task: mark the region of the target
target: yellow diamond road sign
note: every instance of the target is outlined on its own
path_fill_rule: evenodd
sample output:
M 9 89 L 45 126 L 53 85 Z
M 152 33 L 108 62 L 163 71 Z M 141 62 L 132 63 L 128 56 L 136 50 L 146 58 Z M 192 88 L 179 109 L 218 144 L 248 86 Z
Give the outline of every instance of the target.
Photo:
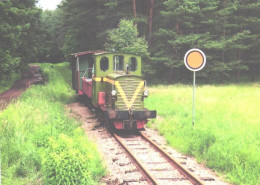
M 189 50 L 185 55 L 184 60 L 185 65 L 189 70 L 194 71 L 198 71 L 200 70 L 205 66 L 206 62 L 206 57 L 204 53 L 199 49 L 193 49 Z

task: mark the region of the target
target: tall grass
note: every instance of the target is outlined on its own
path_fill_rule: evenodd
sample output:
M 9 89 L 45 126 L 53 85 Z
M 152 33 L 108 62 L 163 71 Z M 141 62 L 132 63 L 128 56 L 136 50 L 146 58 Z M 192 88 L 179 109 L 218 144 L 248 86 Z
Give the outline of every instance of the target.
M 154 121 L 150 122 L 149 126 L 156 127 L 166 138 L 170 145 L 176 148 L 182 152 L 196 157 L 199 161 L 204 162 L 210 167 L 221 173 L 232 182 L 236 184 L 260 184 L 260 106 L 260 84 L 239 85 L 211 86 L 210 85 L 200 86 L 196 87 L 196 102 L 195 123 L 192 127 L 192 87 L 184 85 L 166 86 L 159 86 L 150 88 L 150 96 L 146 101 L 147 108 L 156 109 L 162 118 Z
M 52 65 L 48 64 L 40 64 L 43 71 L 43 75 L 48 81 L 45 86 L 34 86 L 29 89 L 19 98 L 17 102 L 10 105 L 4 111 L 0 112 L 0 142 L 2 173 L 2 184 L 70 184 L 82 181 L 85 184 L 93 184 L 105 173 L 103 166 L 102 168 L 101 160 L 95 146 L 89 142 L 82 130 L 78 128 L 80 123 L 66 116 L 64 104 L 74 101 L 74 93 L 70 87 L 70 74 L 67 63 Z

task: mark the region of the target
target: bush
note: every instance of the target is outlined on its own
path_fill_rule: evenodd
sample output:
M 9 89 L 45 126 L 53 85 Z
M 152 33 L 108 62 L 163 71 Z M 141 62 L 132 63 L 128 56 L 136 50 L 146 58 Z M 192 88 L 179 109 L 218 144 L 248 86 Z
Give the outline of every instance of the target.
M 9 51 L 1 52 L 1 49 L 0 52 L 0 93 L 10 88 L 13 84 L 21 75 L 22 70 L 24 70 L 24 66 L 21 65 L 21 58 L 17 57 L 12 57 Z
M 87 143 L 86 138 L 77 132 L 74 136 L 71 137 L 64 134 L 62 134 L 57 138 L 49 138 L 49 147 L 43 155 L 42 157 L 43 165 L 43 169 L 44 179 L 47 184 L 55 184 L 53 185 L 62 184 L 79 184 L 90 185 L 94 184 L 93 178 L 94 180 L 96 176 L 104 175 L 104 170 L 97 170 L 97 165 L 101 164 L 101 160 L 99 159 L 97 155 L 93 155 L 93 151 L 97 152 L 95 148 Z

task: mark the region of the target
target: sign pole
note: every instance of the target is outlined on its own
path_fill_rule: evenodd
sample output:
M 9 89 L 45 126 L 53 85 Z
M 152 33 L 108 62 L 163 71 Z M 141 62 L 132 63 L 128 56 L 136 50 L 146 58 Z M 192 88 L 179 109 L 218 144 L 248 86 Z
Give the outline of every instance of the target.
M 198 71 L 205 67 L 206 61 L 206 57 L 204 53 L 199 49 L 195 48 L 193 49 L 189 49 L 191 50 L 187 51 L 184 57 L 184 63 L 185 65 L 189 70 L 194 72 L 193 75 L 193 98 L 192 115 L 192 124 L 194 127 L 195 119 L 195 93 L 196 75 L 196 71 Z
M 195 120 L 195 89 L 196 77 L 196 73 L 194 70 L 193 81 L 193 110 L 192 123 L 193 127 L 194 126 Z

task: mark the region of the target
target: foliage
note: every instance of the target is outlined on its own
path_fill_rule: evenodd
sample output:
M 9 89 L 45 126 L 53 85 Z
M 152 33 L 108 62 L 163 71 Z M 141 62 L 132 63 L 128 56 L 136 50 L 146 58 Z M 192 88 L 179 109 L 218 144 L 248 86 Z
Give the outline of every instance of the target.
M 77 52 L 89 50 L 93 50 L 97 49 L 97 44 L 95 39 L 98 28 L 98 22 L 96 18 L 97 11 L 98 5 L 98 1 L 94 0 L 64 0 L 60 6 L 62 17 L 62 23 L 61 34 L 63 39 L 61 48 L 67 59 L 70 54 Z
M 106 31 L 110 30 L 110 35 L 105 46 L 109 49 L 121 48 L 112 43 L 111 39 L 116 40 L 121 47 L 122 40 L 117 40 L 121 34 L 115 35 L 112 30 L 116 30 L 120 20 L 132 20 L 138 33 L 137 38 L 140 40 L 144 39 L 148 41 L 148 52 L 143 52 L 146 48 L 147 43 L 144 41 L 144 46 L 134 43 L 131 48 L 126 49 L 126 52 L 138 51 L 142 54 L 150 53 L 150 58 L 145 59 L 144 70 L 145 75 L 151 83 L 164 82 L 164 83 L 187 82 L 193 77 L 184 65 L 183 58 L 187 50 L 195 47 L 203 50 L 207 58 L 207 63 L 204 69 L 196 75 L 206 83 L 216 83 L 248 81 L 257 81 L 260 77 L 258 71 L 260 67 L 259 58 L 260 41 L 259 26 L 260 2 L 253 0 L 236 0 L 232 1 L 210 0 L 163 0 L 159 1 L 149 0 L 138 1 L 134 0 L 64 0 L 55 11 L 41 11 L 35 7 L 35 0 L 16 1 L 12 0 L 8 0 L 0 2 L 0 18 L 1 22 L 0 33 L 0 63 L 11 63 L 20 59 L 19 65 L 11 68 L 12 74 L 1 72 L 7 68 L 0 68 L 1 85 L 6 81 L 6 77 L 23 70 L 26 63 L 39 59 L 45 61 L 54 63 L 69 58 L 70 54 L 81 51 L 92 50 L 103 50 L 106 39 Z M 123 38 L 125 43 L 129 43 L 129 38 Z M 133 29 L 129 27 L 128 33 Z
M 99 165 L 101 161 L 98 155 L 94 155 L 94 152 L 97 153 L 96 149 L 94 145 L 90 145 L 82 135 L 82 133 L 76 133 L 79 132 L 83 132 L 80 130 L 76 130 L 75 136 L 71 137 L 63 134 L 59 135 L 58 139 L 52 138 L 49 139 L 49 147 L 42 157 L 43 165 L 43 170 L 45 181 L 48 184 L 89 184 L 91 185 L 95 183 L 92 177 L 92 173 L 96 168 L 100 173 L 94 175 L 103 175 L 103 171 L 99 169 Z
M 62 52 L 67 56 L 72 53 L 85 50 L 102 50 L 106 39 L 106 30 L 109 30 L 105 49 L 112 50 L 122 50 L 122 45 L 125 49 L 123 51 L 143 54 L 150 53 L 150 58 L 145 60 L 144 65 L 144 71 L 146 78 L 153 83 L 157 81 L 164 81 L 164 83 L 185 82 L 189 81 L 192 76 L 185 67 L 183 61 L 183 57 L 188 49 L 194 48 L 200 48 L 206 53 L 207 59 L 207 66 L 197 76 L 207 83 L 218 82 L 222 83 L 228 81 L 234 82 L 259 80 L 259 74 L 256 69 L 259 69 L 259 55 L 257 51 L 260 47 L 259 43 L 259 12 L 260 4 L 258 1 L 250 0 L 247 1 L 237 0 L 231 2 L 227 1 L 213 0 L 202 1 L 186 0 L 167 0 L 159 1 L 147 0 L 141 1 L 117 0 L 113 1 L 101 0 L 96 1 L 90 0 L 74 0 L 70 1 L 64 0 L 58 9 L 63 18 L 63 24 L 59 29 L 59 34 L 63 39 Z M 120 20 L 127 20 L 134 23 L 136 29 L 138 34 L 136 38 L 148 40 L 148 52 L 138 52 L 145 50 L 147 43 L 145 42 L 145 48 L 138 44 L 128 37 L 123 37 L 123 34 L 131 36 L 137 34 L 131 31 L 131 27 L 120 29 L 125 32 L 119 32 Z M 132 47 L 127 46 L 129 42 L 133 43 Z
M 148 55 L 148 51 L 147 50 L 148 46 L 146 41 L 144 37 L 139 38 L 138 35 L 137 25 L 133 25 L 133 21 L 123 20 L 125 19 L 121 20 L 118 26 L 118 28 L 110 30 L 107 31 L 108 35 L 107 43 L 105 43 L 106 50 L 111 51 L 116 51 L 129 53 L 139 55 L 145 57 L 149 56 Z
M 167 86 L 157 86 L 150 88 L 150 96 L 146 101 L 147 108 L 152 109 L 156 109 L 158 113 L 158 119 L 149 123 L 149 125 L 158 129 L 160 133 L 164 135 L 170 145 L 185 153 L 196 157 L 196 159 L 204 163 L 211 168 L 226 175 L 224 177 L 236 184 L 259 184 L 260 163 L 259 150 L 259 119 L 260 114 L 258 106 L 260 104 L 259 83 L 247 85 L 205 86 L 198 86 L 196 90 L 196 102 L 195 123 L 192 127 L 192 87 L 183 85 Z
M 11 0 L 0 1 L 0 20 L 1 24 L 0 29 L 0 86 L 5 85 L 11 81 L 17 78 L 26 67 L 27 62 L 31 62 L 37 58 L 38 50 L 39 26 L 40 9 L 36 8 L 35 4 L 36 0 L 25 0 L 21 1 Z
M 188 49 L 195 48 L 200 48 L 206 53 L 207 59 L 207 66 L 198 74 L 209 82 L 213 81 L 223 83 L 224 80 L 232 81 L 240 81 L 243 74 L 251 74 L 247 75 L 252 81 L 259 77 L 257 73 L 253 68 L 259 68 L 259 62 L 252 58 L 256 55 L 252 51 L 256 48 L 260 48 L 258 42 L 260 35 L 257 33 L 259 22 L 258 18 L 260 5 L 259 2 L 249 0 L 248 2 L 238 0 L 230 2 L 231 1 L 209 0 L 205 1 L 183 0 L 167 0 L 163 2 L 164 7 L 160 10 L 163 21 L 153 36 L 156 38 L 156 44 L 151 46 L 151 51 L 155 65 L 158 69 L 157 78 L 163 71 L 168 82 L 180 82 L 180 79 L 184 79 L 188 76 L 188 72 L 183 65 L 183 57 Z M 249 7 L 247 3 L 251 4 Z
M 52 11 L 48 10 L 43 11 L 41 17 L 41 35 L 40 42 L 41 44 L 39 49 L 38 60 L 41 62 L 49 62 L 54 63 L 63 62 L 64 60 L 64 56 L 61 50 L 61 49 L 63 42 L 63 37 L 64 37 L 61 31 L 62 21 L 62 13 L 60 9 L 57 9 Z
M 53 65 L 47 64 L 40 64 L 45 77 L 48 76 L 48 81 L 45 86 L 33 86 L 29 89 L 14 103 L 10 105 L 0 113 L 0 137 L 1 143 L 0 148 L 1 152 L 2 184 L 37 184 L 48 183 L 43 182 L 42 176 L 44 176 L 46 181 L 50 182 L 48 174 L 49 170 L 54 170 L 61 169 L 61 167 L 47 166 L 55 163 L 44 162 L 42 156 L 46 156 L 50 160 L 49 152 L 57 153 L 51 141 L 56 141 L 61 147 L 68 142 L 74 143 L 65 153 L 69 159 L 71 157 L 75 161 L 79 159 L 71 151 L 73 147 L 78 156 L 85 154 L 92 160 L 87 167 L 90 175 L 90 179 L 95 181 L 104 174 L 104 170 L 102 166 L 98 155 L 93 144 L 89 142 L 83 132 L 77 130 L 79 123 L 71 118 L 67 117 L 64 108 L 64 104 L 74 101 L 74 93 L 70 86 L 70 74 L 67 63 Z M 73 174 L 68 173 L 64 178 L 71 179 Z M 70 164 L 74 162 L 68 160 L 66 164 Z
M 5 51 L 7 52 L 0 52 L 0 92 L 1 92 L 11 87 L 15 80 L 20 77 L 19 71 L 21 70 L 17 67 L 20 66 L 22 69 L 21 62 L 21 58 L 17 57 L 13 57 L 11 56 L 9 51 Z

